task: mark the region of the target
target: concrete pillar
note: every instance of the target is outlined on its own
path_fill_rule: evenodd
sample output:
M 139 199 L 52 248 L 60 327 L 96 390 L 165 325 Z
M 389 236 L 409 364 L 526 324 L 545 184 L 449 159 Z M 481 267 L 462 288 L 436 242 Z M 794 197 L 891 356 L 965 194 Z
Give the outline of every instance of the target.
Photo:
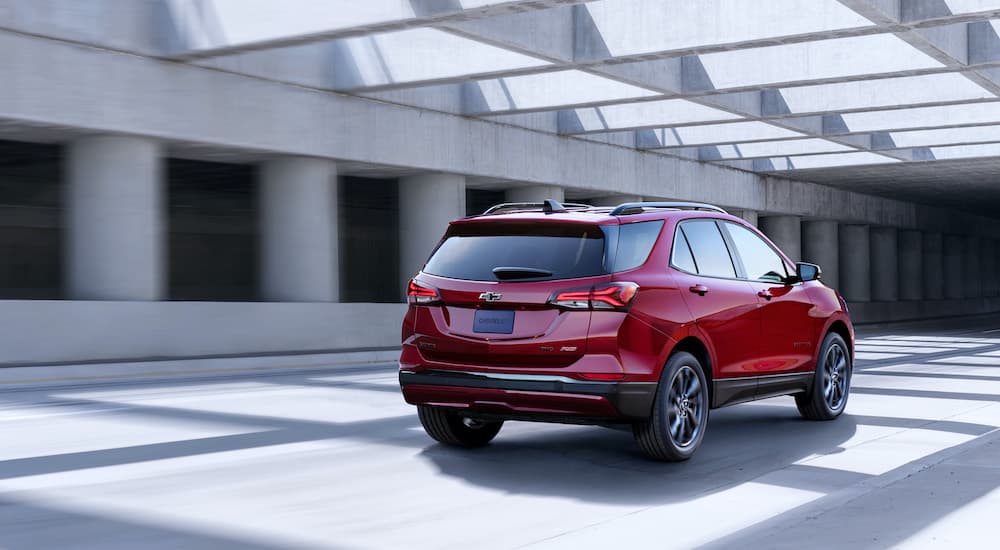
M 929 300 L 939 300 L 944 298 L 943 273 L 943 237 L 941 233 L 924 233 L 923 238 L 923 277 L 924 299 Z
M 997 295 L 998 287 L 997 269 L 996 248 L 996 242 L 991 238 L 985 237 L 980 239 L 980 256 L 983 291 L 982 294 L 987 297 L 993 297 Z
M 67 188 L 66 265 L 68 298 L 80 300 L 119 300 L 154 301 L 164 298 L 166 282 L 165 247 L 165 214 L 161 149 L 155 141 L 142 138 L 118 136 L 102 136 L 81 139 L 69 144 L 66 171 Z
M 923 265 L 923 253 L 922 232 L 914 230 L 900 230 L 898 234 L 898 287 L 900 300 L 923 300 L 923 278 L 924 274 Z
M 729 213 L 744 220 L 745 221 L 756 227 L 759 225 L 759 219 L 758 212 L 753 210 L 744 210 L 736 209 L 734 210 L 728 210 Z
M 839 231 L 837 222 L 830 220 L 811 220 L 802 222 L 802 257 L 803 261 L 820 265 L 822 270 L 824 283 L 831 288 L 839 288 L 839 273 L 840 269 L 839 254 Z
M 399 184 L 400 216 L 400 263 L 401 291 L 405 292 L 405 285 L 423 266 L 431 253 L 443 235 L 450 221 L 465 216 L 465 193 L 466 181 L 464 176 L 449 174 L 427 174 L 401 178 Z
M 839 229 L 840 270 L 839 289 L 846 300 L 850 302 L 867 302 L 871 300 L 870 250 L 869 225 L 841 225 Z
M 594 206 L 616 206 L 627 203 L 639 202 L 643 202 L 643 197 L 636 195 L 613 195 L 609 196 L 596 197 L 591 201 Z M 509 193 L 514 190 L 510 190 Z
M 891 227 L 872 227 L 870 231 L 871 281 L 871 301 L 897 301 L 899 297 L 898 287 L 899 277 L 897 230 Z
M 965 239 L 966 243 L 964 254 L 964 267 L 962 277 L 964 281 L 965 298 L 977 298 L 983 296 L 982 290 L 983 280 L 981 268 L 980 247 L 980 239 L 975 236 L 967 236 Z
M 565 202 L 565 193 L 562 187 L 551 185 L 540 185 L 536 186 L 513 187 L 507 190 L 505 201 L 515 203 L 524 203 L 541 202 L 546 199 L 553 199 L 559 202 Z
M 769 237 L 781 250 L 795 262 L 800 261 L 802 257 L 801 238 L 801 217 L 782 215 L 780 216 L 768 216 L 759 218 L 759 226 L 763 233 Z
M 943 272 L 944 298 L 949 299 L 962 299 L 965 295 L 964 287 L 966 279 L 964 275 L 965 266 L 964 253 L 966 242 L 965 238 L 959 235 L 945 235 L 943 241 Z
M 260 168 L 260 195 L 261 291 L 263 300 L 285 302 L 336 302 L 339 298 L 339 260 L 337 174 L 335 162 L 323 159 L 292 157 L 265 162 Z

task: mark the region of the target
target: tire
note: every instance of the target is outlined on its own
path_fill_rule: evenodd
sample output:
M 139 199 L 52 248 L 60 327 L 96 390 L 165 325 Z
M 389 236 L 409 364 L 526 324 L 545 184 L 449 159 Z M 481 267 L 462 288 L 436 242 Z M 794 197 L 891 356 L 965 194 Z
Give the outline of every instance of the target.
M 832 420 L 840 416 L 846 406 L 849 395 L 853 366 L 847 345 L 841 336 L 835 333 L 830 333 L 824 338 L 818 357 L 815 375 L 812 386 L 806 393 L 795 395 L 795 400 L 798 410 L 803 417 L 809 420 L 822 421 Z
M 418 415 L 425 432 L 431 437 L 441 443 L 449 445 L 470 448 L 486 446 L 497 435 L 503 425 L 503 421 L 480 421 L 465 417 L 450 409 L 435 406 L 421 405 L 418 408 Z
M 710 407 L 708 385 L 701 363 L 691 353 L 679 352 L 671 356 L 661 374 L 651 418 L 633 424 L 633 434 L 641 450 L 650 458 L 661 461 L 681 461 L 689 459 L 701 444 L 707 425 Z

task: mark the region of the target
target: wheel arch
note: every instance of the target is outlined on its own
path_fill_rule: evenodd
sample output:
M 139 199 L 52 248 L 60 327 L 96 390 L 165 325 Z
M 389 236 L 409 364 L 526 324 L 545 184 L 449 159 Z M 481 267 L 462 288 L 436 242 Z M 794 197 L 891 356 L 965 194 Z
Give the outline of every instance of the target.
M 667 356 L 667 360 L 675 354 L 679 352 L 686 352 L 691 354 L 701 363 L 703 372 L 707 381 L 709 393 L 709 403 L 714 403 L 713 370 L 713 364 L 710 351 L 705 343 L 699 337 L 692 335 L 688 335 L 677 342 L 670 351 Z
M 848 352 L 853 364 L 854 356 L 854 338 L 853 333 L 845 321 L 841 319 L 833 319 L 828 325 L 822 336 L 823 339 L 828 334 L 832 332 L 837 334 L 843 338 L 848 347 Z

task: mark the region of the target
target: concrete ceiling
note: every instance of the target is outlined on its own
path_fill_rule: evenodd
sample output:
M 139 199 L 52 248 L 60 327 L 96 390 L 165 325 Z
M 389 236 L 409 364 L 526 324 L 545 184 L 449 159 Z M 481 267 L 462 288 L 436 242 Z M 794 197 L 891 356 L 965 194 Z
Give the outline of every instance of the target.
M 682 157 L 902 199 L 953 206 L 993 214 L 1000 207 L 1000 0 L 448 0 L 372 0 L 368 2 L 285 0 L 278 9 L 268 0 L 201 0 L 197 2 L 166 1 L 168 41 L 161 56 L 304 85 L 480 117 Z

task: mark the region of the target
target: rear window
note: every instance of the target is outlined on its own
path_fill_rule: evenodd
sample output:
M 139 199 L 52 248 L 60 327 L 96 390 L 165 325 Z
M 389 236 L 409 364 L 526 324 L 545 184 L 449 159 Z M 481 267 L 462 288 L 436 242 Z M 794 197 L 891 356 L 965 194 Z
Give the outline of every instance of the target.
M 523 278 L 528 280 L 581 278 L 606 274 L 605 261 L 606 234 L 599 226 L 578 224 L 508 224 L 485 223 L 481 224 L 462 224 L 454 226 L 422 270 L 428 274 L 464 280 L 497 281 L 498 277 L 492 271 L 497 268 L 524 268 L 546 272 L 552 275 Z
M 645 263 L 663 227 L 663 220 L 620 225 L 601 225 L 538 223 L 511 224 L 507 223 L 471 223 L 452 226 L 445 239 L 422 270 L 428 274 L 458 279 L 488 281 L 502 280 L 493 271 L 498 268 L 506 268 L 505 281 L 567 279 L 597 276 L 633 269 Z

